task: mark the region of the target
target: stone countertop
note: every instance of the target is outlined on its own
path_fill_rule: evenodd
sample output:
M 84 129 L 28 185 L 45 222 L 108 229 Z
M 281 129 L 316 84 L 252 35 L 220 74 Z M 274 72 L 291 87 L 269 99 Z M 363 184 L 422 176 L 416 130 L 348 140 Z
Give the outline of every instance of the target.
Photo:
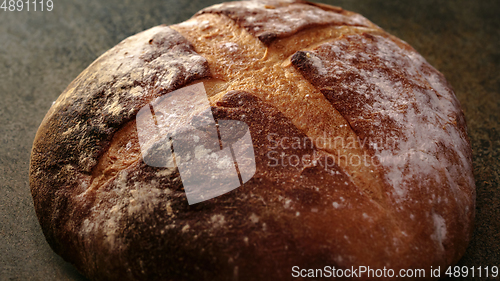
M 157 25 L 178 23 L 187 19 L 197 11 L 216 2 L 212 0 L 178 1 L 167 0 L 159 1 L 99 1 L 53 0 L 54 9 L 50 11 L 31 11 L 13 12 L 0 10 L 0 192 L 0 280 L 87 280 L 52 251 L 44 238 L 35 214 L 29 188 L 28 173 L 31 146 L 39 124 L 52 103 L 71 81 L 98 56 L 128 36 Z M 444 74 L 453 86 L 465 113 L 474 156 L 474 170 L 477 188 L 476 226 L 473 238 L 465 255 L 458 264 L 469 266 L 500 266 L 500 125 L 500 0 L 479 1 L 437 1 L 427 0 L 405 1 L 381 0 L 349 0 L 329 1 L 323 3 L 336 5 L 362 14 L 381 27 L 412 45 L 434 66 Z M 469 280 L 487 280 L 483 277 L 474 279 Z

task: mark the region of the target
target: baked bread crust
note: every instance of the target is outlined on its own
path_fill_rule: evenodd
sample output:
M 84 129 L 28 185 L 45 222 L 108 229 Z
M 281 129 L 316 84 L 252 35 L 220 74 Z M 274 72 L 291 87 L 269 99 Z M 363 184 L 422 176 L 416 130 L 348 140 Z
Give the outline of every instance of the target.
M 365 266 L 396 269 L 442 267 L 456 263 L 464 252 L 472 233 L 475 193 L 471 156 L 464 116 L 450 86 L 441 74 L 431 66 L 408 44 L 388 34 L 360 15 L 335 7 L 301 1 L 254 1 L 225 3 L 202 10 L 188 21 L 171 27 L 159 26 L 128 38 L 101 56 L 71 83 L 48 112 L 35 136 L 30 167 L 30 184 L 38 218 L 48 242 L 56 252 L 93 280 L 286 280 L 291 278 L 292 266 L 309 268 Z M 134 118 L 140 109 L 158 97 L 203 81 L 216 120 L 241 120 L 249 126 L 255 153 L 256 172 L 252 179 L 229 193 L 195 205 L 188 205 L 178 169 L 149 167 L 142 161 Z M 270 165 L 270 153 L 277 155 L 339 159 L 327 166 L 322 160 L 297 166 L 286 165 L 276 156 L 279 165 Z M 356 166 L 341 158 L 365 155 L 377 160 Z M 293 139 L 314 140 L 312 145 L 293 146 Z M 202 140 L 209 138 L 202 129 L 192 127 L 192 132 Z M 275 146 L 276 140 L 286 140 L 283 146 Z M 339 138 L 346 142 L 324 142 Z

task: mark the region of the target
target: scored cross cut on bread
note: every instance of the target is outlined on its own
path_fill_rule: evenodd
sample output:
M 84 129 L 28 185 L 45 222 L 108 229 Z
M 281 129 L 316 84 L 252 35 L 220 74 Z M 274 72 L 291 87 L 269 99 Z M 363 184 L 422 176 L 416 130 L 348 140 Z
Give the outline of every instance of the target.
M 292 280 L 292 267 L 309 268 L 365 266 L 394 269 L 444 267 L 454 264 L 464 253 L 472 231 L 475 190 L 465 119 L 451 88 L 441 74 L 431 66 L 408 44 L 390 35 L 360 15 L 335 7 L 301 1 L 245 1 L 219 4 L 200 11 L 188 21 L 176 25 L 155 27 L 126 39 L 100 57 L 71 83 L 47 114 L 36 136 L 31 159 L 30 180 L 36 210 L 45 235 L 53 249 L 92 280 Z M 199 83 L 204 87 L 215 123 L 234 120 L 248 125 L 255 158 L 255 174 L 236 189 L 197 204 L 188 205 L 181 175 L 178 168 L 147 165 L 141 153 L 137 113 L 158 98 Z M 198 139 L 197 146 L 208 149 L 209 131 L 191 124 L 205 112 L 201 108 L 181 123 Z

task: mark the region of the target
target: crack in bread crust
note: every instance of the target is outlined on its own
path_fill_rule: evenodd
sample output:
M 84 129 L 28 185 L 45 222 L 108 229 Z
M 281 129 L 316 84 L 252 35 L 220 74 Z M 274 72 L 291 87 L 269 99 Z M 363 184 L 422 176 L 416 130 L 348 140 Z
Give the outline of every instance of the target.
M 365 166 L 352 168 L 340 155 L 363 157 L 363 150 L 356 142 L 351 149 L 340 142 L 319 143 L 324 139 L 334 140 L 340 136 L 344 137 L 346 144 L 348 139 L 357 139 L 356 134 L 351 130 L 346 121 L 338 111 L 330 105 L 321 92 L 314 87 L 292 66 L 284 67 L 281 65 L 286 58 L 281 56 L 281 52 L 271 52 L 283 46 L 278 43 L 277 47 L 267 47 L 227 17 L 214 14 L 202 14 L 190 20 L 172 27 L 178 31 L 192 43 L 197 52 L 207 59 L 212 75 L 216 78 L 228 82 L 223 92 L 216 94 L 210 94 L 214 102 L 231 90 L 242 90 L 249 91 L 278 109 L 311 139 L 318 143 L 318 147 L 323 147 L 329 153 L 341 160 L 339 164 L 350 176 L 352 181 L 360 188 L 366 190 L 371 197 L 381 202 L 384 188 L 376 168 L 369 163 Z M 326 36 L 336 35 L 340 36 L 349 30 L 338 28 L 324 29 Z M 237 46 L 237 50 L 226 49 L 225 46 Z M 293 51 L 302 45 L 295 46 L 290 45 Z M 305 45 L 309 43 L 310 39 L 304 41 Z M 287 55 L 290 51 L 283 50 Z M 359 32 L 356 28 L 353 32 Z

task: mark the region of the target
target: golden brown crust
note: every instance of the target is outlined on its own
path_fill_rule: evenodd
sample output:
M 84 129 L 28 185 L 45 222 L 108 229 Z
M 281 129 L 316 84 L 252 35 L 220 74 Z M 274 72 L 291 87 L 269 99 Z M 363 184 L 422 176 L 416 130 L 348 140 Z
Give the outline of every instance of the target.
M 454 264 L 464 252 L 472 230 L 475 191 L 472 173 L 470 147 L 467 138 L 464 118 L 454 94 L 442 75 L 425 62 L 410 46 L 385 32 L 361 16 L 336 7 L 299 1 L 268 1 L 225 3 L 202 10 L 189 21 L 170 27 L 156 27 L 125 40 L 98 59 L 73 82 L 50 110 L 37 133 L 31 159 L 30 180 L 36 211 L 47 239 L 54 250 L 93 280 L 288 280 L 294 265 L 306 268 L 369 266 L 376 268 L 427 268 Z M 203 82 L 216 120 L 241 120 L 249 126 L 255 154 L 256 172 L 252 179 L 230 193 L 193 205 L 188 205 L 178 169 L 147 166 L 141 158 L 135 116 L 139 109 L 157 97 L 187 85 Z M 186 139 L 197 135 L 205 149 L 215 150 L 206 131 L 194 125 L 195 113 L 185 125 Z M 346 160 L 367 155 L 375 160 L 354 165 Z M 307 157 L 317 159 L 293 165 L 289 160 Z

